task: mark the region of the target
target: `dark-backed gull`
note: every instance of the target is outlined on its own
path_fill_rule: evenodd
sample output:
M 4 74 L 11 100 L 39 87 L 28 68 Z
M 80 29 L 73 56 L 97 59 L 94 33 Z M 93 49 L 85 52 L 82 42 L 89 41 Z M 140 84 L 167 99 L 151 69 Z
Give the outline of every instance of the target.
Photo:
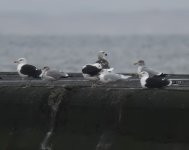
M 161 77 L 155 76 L 149 77 L 149 76 L 148 72 L 144 71 L 143 71 L 139 73 L 140 81 L 142 87 L 145 88 L 160 88 L 164 87 L 169 86 L 172 84 L 172 81 L 164 78 L 159 78 Z
M 102 69 L 102 65 L 100 63 L 96 63 L 94 64 L 88 64 L 84 66 L 83 67 L 82 69 L 83 77 L 88 80 L 94 81 L 99 80 L 99 77 L 98 76 L 100 72 Z
M 103 69 L 108 69 L 110 73 L 112 70 L 113 72 L 113 68 L 110 68 L 109 63 L 106 59 L 107 53 L 103 51 L 99 51 L 98 54 L 98 61 L 97 59 L 96 63 L 92 64 L 88 64 L 82 67 L 82 69 L 83 77 L 88 80 L 92 81 L 92 86 L 95 86 L 97 81 L 99 81 L 99 74 L 102 70 Z
M 147 67 L 145 64 L 144 60 L 139 60 L 138 62 L 134 63 L 134 65 L 138 65 L 138 72 L 137 70 L 138 74 L 142 72 L 143 71 L 148 72 L 148 73 L 150 77 L 155 76 L 164 77 L 162 78 L 166 77 L 167 74 L 160 72 L 155 71 L 152 69 Z
M 42 72 L 41 70 L 32 65 L 28 64 L 27 63 L 26 59 L 24 58 L 20 58 L 13 63 L 16 63 L 17 65 L 17 71 L 19 75 L 22 79 L 28 78 L 29 80 L 29 84 L 26 86 L 29 86 L 31 81 L 31 78 L 29 77 L 36 78 L 40 78 L 40 76 Z

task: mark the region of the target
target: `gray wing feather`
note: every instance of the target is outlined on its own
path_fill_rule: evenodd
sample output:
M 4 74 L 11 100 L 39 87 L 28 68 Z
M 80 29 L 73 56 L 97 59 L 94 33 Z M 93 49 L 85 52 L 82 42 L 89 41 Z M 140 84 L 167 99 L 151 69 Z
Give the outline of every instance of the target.
M 49 76 L 50 76 L 56 79 L 60 79 L 62 77 L 68 77 L 68 74 L 64 73 L 65 72 L 60 72 L 56 70 L 52 70 L 48 71 L 46 75 Z
M 106 80 L 110 82 L 114 82 L 115 81 L 128 79 L 128 78 L 132 76 L 127 76 L 119 74 L 113 73 L 109 73 L 105 75 L 104 78 Z
M 151 69 L 151 68 L 144 67 L 140 70 L 143 71 L 149 72 L 148 73 L 150 77 L 152 76 L 161 74 L 161 72 L 158 72 Z
M 116 81 L 122 78 L 121 77 L 119 74 L 108 73 L 110 74 L 106 74 L 104 77 L 105 80 L 108 80 L 114 82 L 112 81 Z

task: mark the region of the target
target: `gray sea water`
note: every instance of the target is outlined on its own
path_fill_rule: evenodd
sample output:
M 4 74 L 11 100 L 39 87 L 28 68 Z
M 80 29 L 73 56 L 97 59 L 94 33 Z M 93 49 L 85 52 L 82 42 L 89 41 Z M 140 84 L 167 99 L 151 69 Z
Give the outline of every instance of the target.
M 139 59 L 144 59 L 149 67 L 168 73 L 189 73 L 189 35 L 138 35 L 116 36 L 96 36 L 92 35 L 78 36 L 41 36 L 27 36 L 5 35 L 0 35 L 0 71 L 16 71 L 16 65 L 13 63 L 17 58 L 24 57 L 28 60 L 28 63 L 35 65 L 40 68 L 47 65 L 52 68 L 64 71 L 73 72 L 80 72 L 82 66 L 88 63 L 92 63 L 96 61 L 97 57 L 96 55 L 99 50 L 103 50 L 107 51 L 109 55 L 108 59 L 110 62 L 111 67 L 114 67 L 116 72 L 122 72 L 127 73 L 132 72 L 136 72 L 137 67 L 132 64 Z

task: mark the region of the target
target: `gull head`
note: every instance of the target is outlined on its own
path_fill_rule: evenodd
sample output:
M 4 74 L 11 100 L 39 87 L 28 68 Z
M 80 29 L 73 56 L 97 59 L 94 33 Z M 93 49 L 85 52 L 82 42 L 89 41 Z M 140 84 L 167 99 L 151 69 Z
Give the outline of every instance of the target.
M 41 79 L 47 72 L 48 70 L 49 72 L 50 68 L 49 66 L 46 66 L 41 69 L 42 71 L 42 73 L 40 75 Z
M 46 71 L 50 70 L 50 67 L 48 66 L 46 66 L 42 68 L 42 71 Z
M 143 66 L 145 66 L 145 64 L 144 60 L 139 60 L 139 61 L 134 63 L 134 65 Z
M 98 53 L 98 57 L 99 61 L 101 59 L 106 59 L 106 58 L 108 54 L 104 51 L 99 51 Z
M 14 62 L 14 63 L 19 64 L 26 64 L 27 62 L 25 58 L 20 58 L 15 61 Z
M 110 68 L 108 69 L 102 69 L 100 73 L 101 74 L 108 74 L 113 73 L 114 68 Z

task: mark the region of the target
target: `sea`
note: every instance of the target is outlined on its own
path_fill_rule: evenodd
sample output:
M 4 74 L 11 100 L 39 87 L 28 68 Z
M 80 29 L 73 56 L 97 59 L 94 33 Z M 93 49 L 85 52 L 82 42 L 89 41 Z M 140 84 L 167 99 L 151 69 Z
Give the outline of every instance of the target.
M 14 64 L 14 61 L 21 57 L 25 57 L 29 64 L 33 64 L 39 68 L 46 66 L 48 66 L 52 69 L 56 69 L 61 71 L 72 72 L 81 72 L 82 67 L 86 64 L 94 63 L 97 59 L 97 55 L 98 51 L 103 50 L 107 52 L 108 56 L 107 58 L 110 63 L 110 66 L 114 68 L 115 72 L 128 73 L 134 73 L 137 71 L 137 67 L 132 64 L 141 59 L 145 60 L 147 66 L 155 70 L 167 73 L 182 74 L 189 74 L 189 35 L 10 35 L 0 34 L 0 72 L 16 71 L 16 64 Z

